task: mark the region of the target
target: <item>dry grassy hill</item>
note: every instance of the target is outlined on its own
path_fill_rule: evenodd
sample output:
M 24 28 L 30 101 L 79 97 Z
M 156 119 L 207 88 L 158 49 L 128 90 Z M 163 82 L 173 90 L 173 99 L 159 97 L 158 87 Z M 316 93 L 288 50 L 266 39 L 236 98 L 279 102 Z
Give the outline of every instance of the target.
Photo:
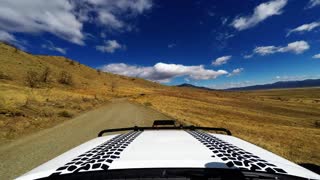
M 17 137 L 23 134 L 52 126 L 77 114 L 105 103 L 113 97 L 126 97 L 131 100 L 148 106 L 166 114 L 184 123 L 206 126 L 213 126 L 229 128 L 235 136 L 242 138 L 298 163 L 312 163 L 320 165 L 320 88 L 238 92 L 208 91 L 191 88 L 169 87 L 141 79 L 125 77 L 101 72 L 62 57 L 38 56 L 28 54 L 4 44 L 0 44 L 0 60 L 1 64 L 0 73 L 0 136 L 3 141 Z M 29 74 L 39 77 L 35 87 L 31 88 L 28 79 Z M 64 70 L 72 79 L 71 83 L 60 81 Z M 48 81 L 43 82 L 43 76 L 48 68 L 50 69 Z
M 0 42 L 0 61 L 1 65 L 0 72 L 0 139 L 5 140 L 15 138 L 22 134 L 35 131 L 43 128 L 50 127 L 60 122 L 72 117 L 81 112 L 86 111 L 107 102 L 110 98 L 119 97 L 134 96 L 145 93 L 148 93 L 154 89 L 162 87 L 162 85 L 141 79 L 125 77 L 102 72 L 66 58 L 65 57 L 32 55 Z

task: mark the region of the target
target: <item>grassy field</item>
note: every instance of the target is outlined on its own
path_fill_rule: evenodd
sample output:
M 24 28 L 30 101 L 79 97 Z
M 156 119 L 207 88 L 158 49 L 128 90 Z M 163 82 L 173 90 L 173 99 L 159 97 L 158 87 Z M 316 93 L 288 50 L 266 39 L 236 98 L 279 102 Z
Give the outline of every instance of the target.
M 83 112 L 104 104 L 113 98 L 125 97 L 131 100 L 153 108 L 184 123 L 205 126 L 225 127 L 231 130 L 233 135 L 258 145 L 297 163 L 311 163 L 320 165 L 320 88 L 259 91 L 237 92 L 210 91 L 187 88 L 170 87 L 137 78 L 132 78 L 101 72 L 64 57 L 32 55 L 18 50 L 13 47 L 0 43 L 0 144 L 18 138 L 26 134 L 35 132 L 50 127 L 67 120 Z
M 308 89 L 296 89 L 280 90 L 240 92 L 205 91 L 189 88 L 173 88 L 162 91 L 160 90 L 148 95 L 133 98 L 131 99 L 142 104 L 148 104 L 155 109 L 173 117 L 185 123 L 205 126 L 224 127 L 230 129 L 234 135 L 267 149 L 275 153 L 298 163 L 309 163 L 320 164 L 320 148 L 319 144 L 320 140 L 320 88 Z

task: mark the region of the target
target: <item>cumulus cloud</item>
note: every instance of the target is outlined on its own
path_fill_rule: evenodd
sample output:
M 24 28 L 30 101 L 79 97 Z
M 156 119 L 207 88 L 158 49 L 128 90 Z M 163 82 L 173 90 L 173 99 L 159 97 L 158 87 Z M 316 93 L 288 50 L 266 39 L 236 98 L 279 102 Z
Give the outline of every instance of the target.
M 96 24 L 98 26 L 102 26 L 108 29 L 117 30 L 132 29 L 126 20 L 133 18 L 152 7 L 152 0 L 119 0 L 115 1 L 93 0 L 84 0 L 80 1 L 72 0 L 53 0 L 49 1 L 39 0 L 26 1 L 16 0 L 2 0 L 0 8 L 0 31 L 8 33 L 26 33 L 33 34 L 50 33 L 60 38 L 79 45 L 84 45 L 86 36 L 83 30 L 84 23 L 88 22 Z
M 96 48 L 98 51 L 110 53 L 114 53 L 116 50 L 125 49 L 125 45 L 123 45 L 119 44 L 116 40 L 106 40 L 108 41 L 104 41 L 104 45 L 102 45 L 96 46 Z
M 137 77 L 159 82 L 170 82 L 173 78 L 182 76 L 186 76 L 191 79 L 198 80 L 203 80 L 214 79 L 219 76 L 228 74 L 228 72 L 224 70 L 220 70 L 216 71 L 209 69 L 205 69 L 203 65 L 195 66 L 186 66 L 179 64 L 168 64 L 159 62 L 153 66 L 143 67 L 145 66 L 138 66 L 130 65 L 122 63 L 118 63 L 105 65 L 100 68 L 103 71 L 123 75 L 133 77 Z
M 230 56 L 223 56 L 218 58 L 212 62 L 212 65 L 217 66 L 221 66 L 219 65 L 225 64 L 229 61 L 227 60 L 230 60 L 232 56 L 228 55 Z
M 237 68 L 235 69 L 230 73 L 226 76 L 230 77 L 233 76 L 238 75 L 242 72 L 243 72 L 244 69 L 242 68 Z
M 320 0 L 309 0 L 309 1 L 306 8 L 309 9 L 320 5 Z
M 279 15 L 282 14 L 282 10 L 285 6 L 287 4 L 287 0 L 273 0 L 259 5 L 254 9 L 254 13 L 253 14 L 249 16 L 239 17 L 235 18 L 231 24 L 234 28 L 240 31 L 243 30 L 256 26 L 256 25 L 270 17 L 275 15 Z
M 66 48 L 64 48 L 56 47 L 51 41 L 47 41 L 47 44 L 42 44 L 41 47 L 45 49 L 48 49 L 49 50 L 58 52 L 62 54 L 66 54 L 66 50 L 67 52 Z
M 78 20 L 76 18 L 72 11 L 74 7 L 69 1 L 65 0 L 46 1 L 38 0 L 31 1 L 9 0 L 2 0 L 0 8 L 0 30 L 8 32 L 14 32 L 33 33 L 31 34 L 39 33 L 48 32 L 57 36 L 61 38 L 77 44 L 84 44 L 83 40 L 82 27 L 82 23 Z
M 287 33 L 287 37 L 288 36 L 292 33 L 298 33 L 309 32 L 315 29 L 316 28 L 320 27 L 320 22 L 311 22 L 313 23 L 305 24 L 304 24 L 291 30 Z
M 318 54 L 317 54 L 313 56 L 311 57 L 315 59 L 320 59 L 320 53 Z
M 278 53 L 291 52 L 291 53 L 300 54 L 304 52 L 310 48 L 309 44 L 305 41 L 297 41 L 290 43 L 286 46 L 266 46 L 256 47 L 253 52 L 253 54 L 256 54 L 264 56 L 267 55 Z

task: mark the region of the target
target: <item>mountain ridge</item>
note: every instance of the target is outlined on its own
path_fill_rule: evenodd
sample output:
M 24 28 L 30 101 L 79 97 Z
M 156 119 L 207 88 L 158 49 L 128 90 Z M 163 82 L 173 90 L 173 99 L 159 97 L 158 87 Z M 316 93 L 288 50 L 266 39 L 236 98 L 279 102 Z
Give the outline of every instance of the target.
M 320 87 L 320 79 L 304 79 L 306 80 L 288 81 L 278 81 L 274 83 L 265 84 L 249 86 L 241 87 L 230 88 L 222 89 L 220 90 L 232 91 L 251 90 L 261 90 L 280 89 L 302 88 L 315 87 Z M 217 89 L 215 89 L 199 86 L 194 85 L 186 83 L 182 83 L 184 84 L 176 85 L 178 87 L 185 87 L 198 89 L 207 90 L 217 91 Z

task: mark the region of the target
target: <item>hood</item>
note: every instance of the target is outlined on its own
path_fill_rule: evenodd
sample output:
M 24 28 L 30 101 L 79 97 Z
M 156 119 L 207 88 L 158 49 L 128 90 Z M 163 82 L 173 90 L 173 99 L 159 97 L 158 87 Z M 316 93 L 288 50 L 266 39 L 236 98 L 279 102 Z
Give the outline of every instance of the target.
M 232 136 L 217 134 L 212 134 L 199 131 L 167 130 L 151 130 L 149 131 L 134 131 L 123 134 L 99 137 L 85 143 L 59 156 L 38 167 L 18 178 L 19 179 L 34 179 L 52 176 L 57 176 L 65 174 L 90 171 L 99 171 L 123 169 L 152 168 L 211 168 L 234 169 L 242 169 L 250 171 L 266 172 L 278 174 L 283 174 L 301 177 L 309 179 L 320 179 L 319 175 L 281 157 L 248 142 Z

